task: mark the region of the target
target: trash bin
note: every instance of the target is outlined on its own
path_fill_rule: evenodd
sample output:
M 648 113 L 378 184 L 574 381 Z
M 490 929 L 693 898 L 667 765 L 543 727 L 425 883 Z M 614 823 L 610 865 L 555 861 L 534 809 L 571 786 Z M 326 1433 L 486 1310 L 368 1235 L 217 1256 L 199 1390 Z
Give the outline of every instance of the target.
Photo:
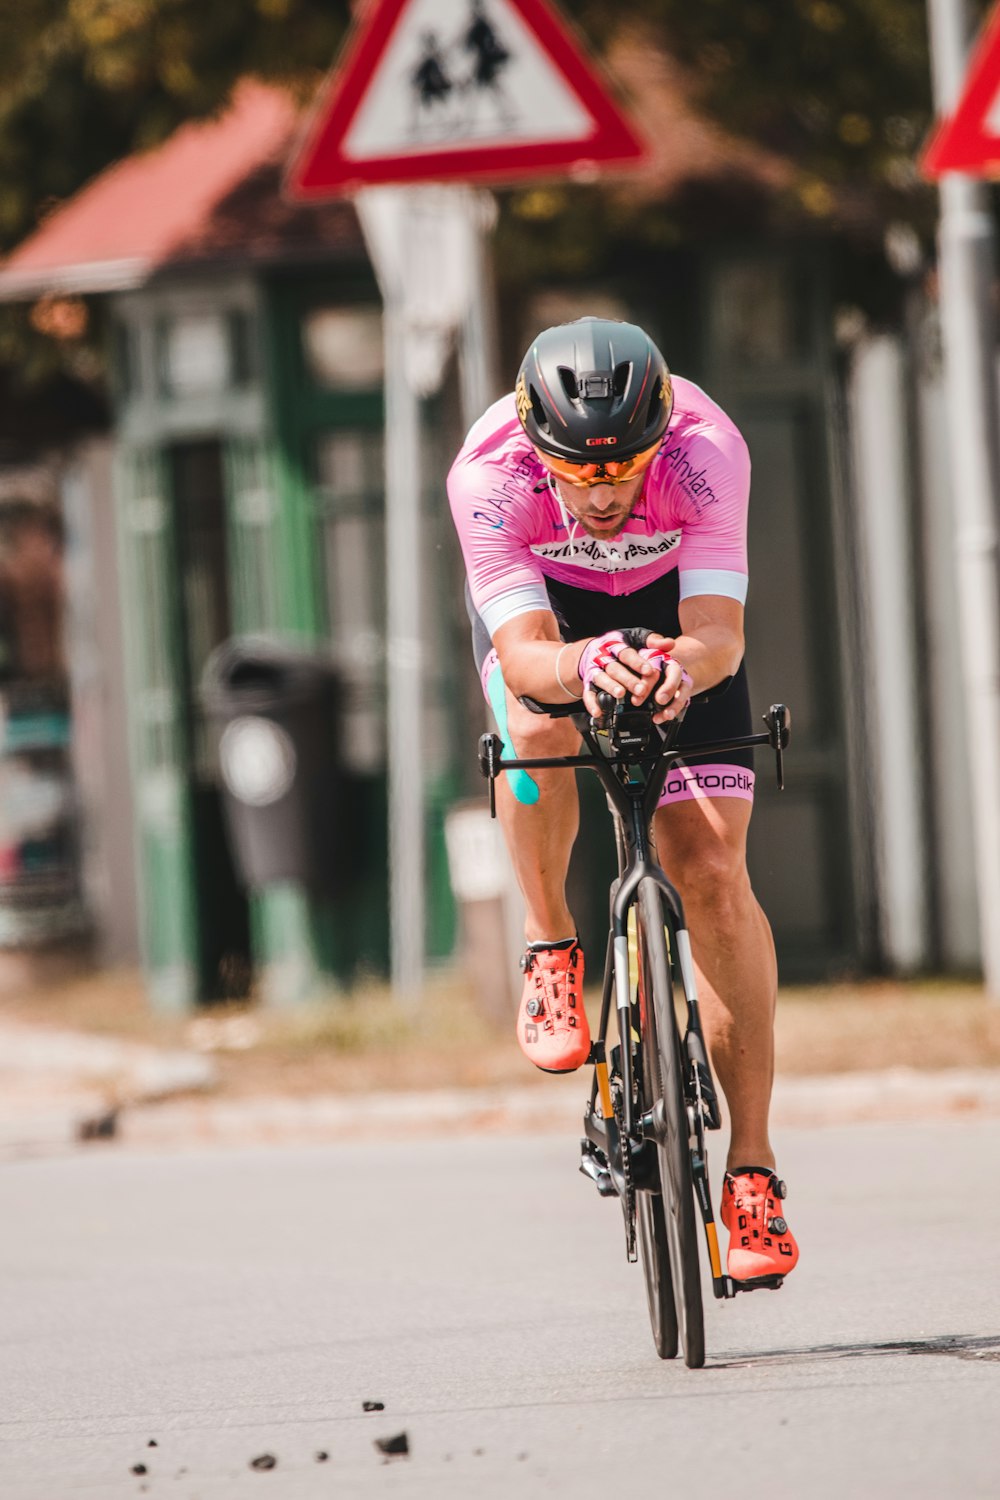
M 289 879 L 331 893 L 343 887 L 350 873 L 351 859 L 345 833 L 349 795 L 339 753 L 339 677 L 331 663 L 296 646 L 251 637 L 230 639 L 211 655 L 204 670 L 200 695 L 216 736 L 226 822 L 239 881 L 254 888 Z

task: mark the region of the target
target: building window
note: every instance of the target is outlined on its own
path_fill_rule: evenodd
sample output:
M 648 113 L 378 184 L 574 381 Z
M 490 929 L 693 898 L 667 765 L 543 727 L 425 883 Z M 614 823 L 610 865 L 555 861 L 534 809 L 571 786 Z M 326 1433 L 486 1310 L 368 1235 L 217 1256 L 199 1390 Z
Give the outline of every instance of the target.
M 160 365 L 163 384 L 167 393 L 178 398 L 205 396 L 224 392 L 233 381 L 233 354 L 230 319 L 225 312 L 181 315 L 168 321 L 162 328 Z
M 326 390 L 370 391 L 380 388 L 384 369 L 381 309 L 375 306 L 353 307 L 320 306 L 305 314 L 302 325 L 303 351 L 308 372 L 317 385 Z
M 796 289 L 788 274 L 788 266 L 776 259 L 731 262 L 720 267 L 715 284 L 714 303 L 718 342 L 723 358 L 751 367 L 767 366 L 794 359 L 800 351 L 798 329 L 808 325 L 797 304 Z

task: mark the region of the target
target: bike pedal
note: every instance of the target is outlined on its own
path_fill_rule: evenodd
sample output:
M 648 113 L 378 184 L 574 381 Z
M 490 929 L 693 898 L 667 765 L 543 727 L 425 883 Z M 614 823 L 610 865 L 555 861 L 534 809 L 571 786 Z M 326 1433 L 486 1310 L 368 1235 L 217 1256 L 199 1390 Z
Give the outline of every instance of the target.
M 605 1197 L 615 1196 L 617 1191 L 606 1163 L 595 1149 L 590 1141 L 583 1141 L 581 1145 L 581 1158 L 579 1171 L 595 1183 L 600 1196 Z
M 740 1281 L 730 1278 L 733 1294 L 744 1291 L 748 1292 L 759 1289 L 779 1289 L 783 1284 L 785 1277 L 781 1274 L 771 1274 Z

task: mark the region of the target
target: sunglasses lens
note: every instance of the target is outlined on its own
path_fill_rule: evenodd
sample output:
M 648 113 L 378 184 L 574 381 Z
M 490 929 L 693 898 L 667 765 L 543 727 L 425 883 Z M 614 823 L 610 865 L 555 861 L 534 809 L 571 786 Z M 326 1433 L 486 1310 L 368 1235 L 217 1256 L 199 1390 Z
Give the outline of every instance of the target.
M 579 487 L 589 487 L 602 484 L 619 484 L 638 476 L 648 467 L 660 447 L 658 442 L 649 448 L 628 458 L 597 463 L 576 463 L 535 449 L 541 461 L 550 472 Z

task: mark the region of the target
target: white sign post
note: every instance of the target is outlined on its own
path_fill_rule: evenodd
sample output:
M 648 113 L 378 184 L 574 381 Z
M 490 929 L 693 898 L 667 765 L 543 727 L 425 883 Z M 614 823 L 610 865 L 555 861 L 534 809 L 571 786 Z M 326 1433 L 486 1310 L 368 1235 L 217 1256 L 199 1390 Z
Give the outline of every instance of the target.
M 385 512 L 387 606 L 388 758 L 388 798 L 391 978 L 395 989 L 411 1001 L 419 996 L 424 962 L 425 803 L 421 729 L 424 685 L 422 565 L 420 401 L 440 388 L 454 333 L 463 320 L 476 287 L 480 233 L 475 196 L 461 187 L 371 188 L 358 195 L 357 208 L 384 302 L 386 475 Z
M 952 709 L 963 728 L 975 807 L 974 831 L 982 959 L 987 992 L 1000 1003 L 1000 633 L 997 512 L 1000 463 L 997 440 L 997 389 L 992 308 L 994 245 L 992 219 L 986 189 L 967 175 L 946 171 L 940 182 L 941 208 L 939 247 L 948 429 L 954 468 L 954 522 L 959 604 L 957 668 Z M 942 116 L 954 109 L 962 86 L 968 49 L 968 10 L 963 0 L 929 0 L 935 105 Z

